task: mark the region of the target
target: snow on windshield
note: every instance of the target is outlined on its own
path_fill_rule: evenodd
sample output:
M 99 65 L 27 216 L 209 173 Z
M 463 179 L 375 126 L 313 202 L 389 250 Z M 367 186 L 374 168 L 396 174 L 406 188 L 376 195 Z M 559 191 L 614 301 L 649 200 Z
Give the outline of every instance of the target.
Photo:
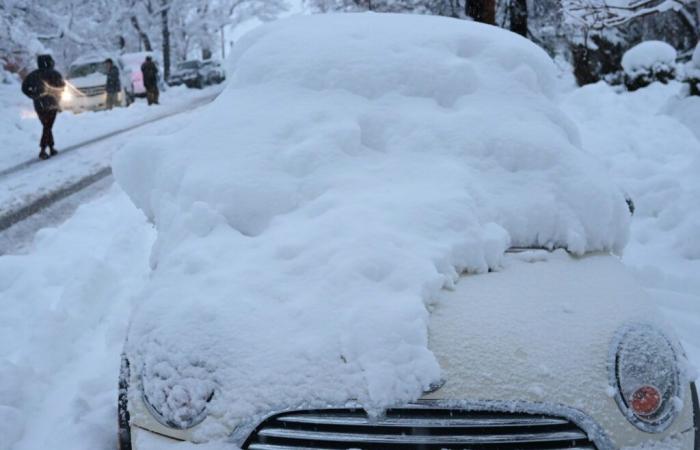
M 158 410 L 171 420 L 182 414 L 182 403 L 169 401 L 168 395 L 194 399 L 191 413 L 196 413 L 207 386 L 216 386 L 209 410 L 213 418 L 197 431 L 200 440 L 224 436 L 241 418 L 279 408 L 336 404 L 355 398 L 371 410 L 416 399 L 442 372 L 428 346 L 426 300 L 456 281 L 461 271 L 482 272 L 499 267 L 503 252 L 511 245 L 565 247 L 575 253 L 622 250 L 627 238 L 629 217 L 623 195 L 607 174 L 580 149 L 577 129 L 553 103 L 555 68 L 544 52 L 528 41 L 495 27 L 438 17 L 365 14 L 295 17 L 260 28 L 238 45 L 231 64 L 233 77 L 224 93 L 187 128 L 172 137 L 135 143 L 114 157 L 114 173 L 121 186 L 155 224 L 159 236 L 151 254 L 152 278 L 135 315 L 128 341 L 133 367 L 145 377 L 144 385 Z

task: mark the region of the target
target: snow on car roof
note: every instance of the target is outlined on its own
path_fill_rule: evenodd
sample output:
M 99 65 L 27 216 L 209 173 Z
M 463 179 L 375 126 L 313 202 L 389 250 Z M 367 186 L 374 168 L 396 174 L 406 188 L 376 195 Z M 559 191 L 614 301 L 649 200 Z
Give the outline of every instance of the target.
M 135 143 L 116 156 L 113 165 L 117 181 L 156 226 L 159 236 L 152 253 L 153 274 L 131 327 L 128 346 L 133 367 L 143 375 L 143 390 L 165 415 L 175 421 L 185 407 L 167 392 L 188 392 L 194 408 L 200 407 L 211 388 L 216 392 L 209 409 L 218 420 L 205 422 L 197 432 L 200 439 L 221 437 L 243 417 L 289 406 L 320 406 L 356 399 L 371 409 L 413 400 L 440 376 L 440 368 L 428 345 L 426 301 L 465 271 L 480 272 L 498 268 L 504 252 L 510 245 L 564 247 L 577 254 L 598 250 L 621 251 L 627 238 L 629 219 L 624 197 L 601 167 L 580 149 L 577 128 L 554 104 L 555 67 L 545 53 L 529 41 L 495 27 L 438 17 L 379 14 L 344 14 L 292 18 L 263 26 L 240 42 L 231 62 L 233 76 L 225 91 L 185 129 L 169 137 Z

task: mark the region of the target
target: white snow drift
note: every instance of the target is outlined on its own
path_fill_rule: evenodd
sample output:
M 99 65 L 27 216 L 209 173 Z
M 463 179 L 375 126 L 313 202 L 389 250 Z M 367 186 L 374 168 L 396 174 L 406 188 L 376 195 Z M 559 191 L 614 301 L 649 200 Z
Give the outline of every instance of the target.
M 156 225 L 158 237 L 150 259 L 154 272 L 128 336 L 133 369 L 143 373 L 146 393 L 164 415 L 176 422 L 199 408 L 212 387 L 216 393 L 209 407 L 213 421 L 199 431 L 199 439 L 222 437 L 242 416 L 289 406 L 313 406 L 355 398 L 371 409 L 417 398 L 441 372 L 427 345 L 427 313 L 423 303 L 465 271 L 481 272 L 497 267 L 508 245 L 565 247 L 577 254 L 597 250 L 621 251 L 627 238 L 629 217 L 623 196 L 607 174 L 580 149 L 577 129 L 553 103 L 554 66 L 545 53 L 529 41 L 493 27 L 438 17 L 349 14 L 295 18 L 261 27 L 240 44 L 231 64 L 235 71 L 227 90 L 187 128 L 174 136 L 136 143 L 115 157 L 114 174 L 135 203 Z

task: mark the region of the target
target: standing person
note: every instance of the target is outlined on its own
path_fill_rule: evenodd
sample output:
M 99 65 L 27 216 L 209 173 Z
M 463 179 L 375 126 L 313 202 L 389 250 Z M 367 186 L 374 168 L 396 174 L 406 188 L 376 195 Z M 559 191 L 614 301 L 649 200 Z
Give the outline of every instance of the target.
M 121 86 L 119 70 L 114 64 L 111 58 L 105 59 L 106 74 L 107 72 L 106 91 L 107 95 L 106 100 L 106 108 L 110 111 L 117 102 L 119 93 L 121 90 Z
M 158 104 L 159 91 L 158 90 L 158 69 L 151 56 L 147 56 L 145 62 L 142 64 L 141 69 L 143 77 L 144 88 L 146 89 L 148 105 Z
M 49 55 L 39 55 L 37 59 L 38 69 L 31 72 L 24 80 L 22 84 L 22 91 L 25 95 L 33 100 L 35 110 L 42 124 L 43 128 L 40 144 L 40 149 L 39 158 L 44 160 L 58 153 L 54 146 L 54 141 L 52 130 L 59 108 L 59 99 L 62 93 L 65 83 L 60 73 L 54 69 L 54 59 Z M 46 153 L 47 146 L 50 150 L 50 155 Z

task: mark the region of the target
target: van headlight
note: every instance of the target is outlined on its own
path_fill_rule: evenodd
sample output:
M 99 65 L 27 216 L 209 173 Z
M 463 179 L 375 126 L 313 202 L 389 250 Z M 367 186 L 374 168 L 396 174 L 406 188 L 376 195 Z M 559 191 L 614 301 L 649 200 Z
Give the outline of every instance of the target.
M 68 89 L 64 89 L 61 95 L 61 100 L 64 102 L 69 102 L 73 99 L 73 95 Z
M 633 324 L 625 327 L 619 331 L 611 347 L 610 380 L 615 392 L 615 398 L 620 409 L 629 421 L 642 431 L 656 433 L 666 430 L 678 414 L 682 406 L 678 349 L 666 335 L 657 328 L 648 324 Z

